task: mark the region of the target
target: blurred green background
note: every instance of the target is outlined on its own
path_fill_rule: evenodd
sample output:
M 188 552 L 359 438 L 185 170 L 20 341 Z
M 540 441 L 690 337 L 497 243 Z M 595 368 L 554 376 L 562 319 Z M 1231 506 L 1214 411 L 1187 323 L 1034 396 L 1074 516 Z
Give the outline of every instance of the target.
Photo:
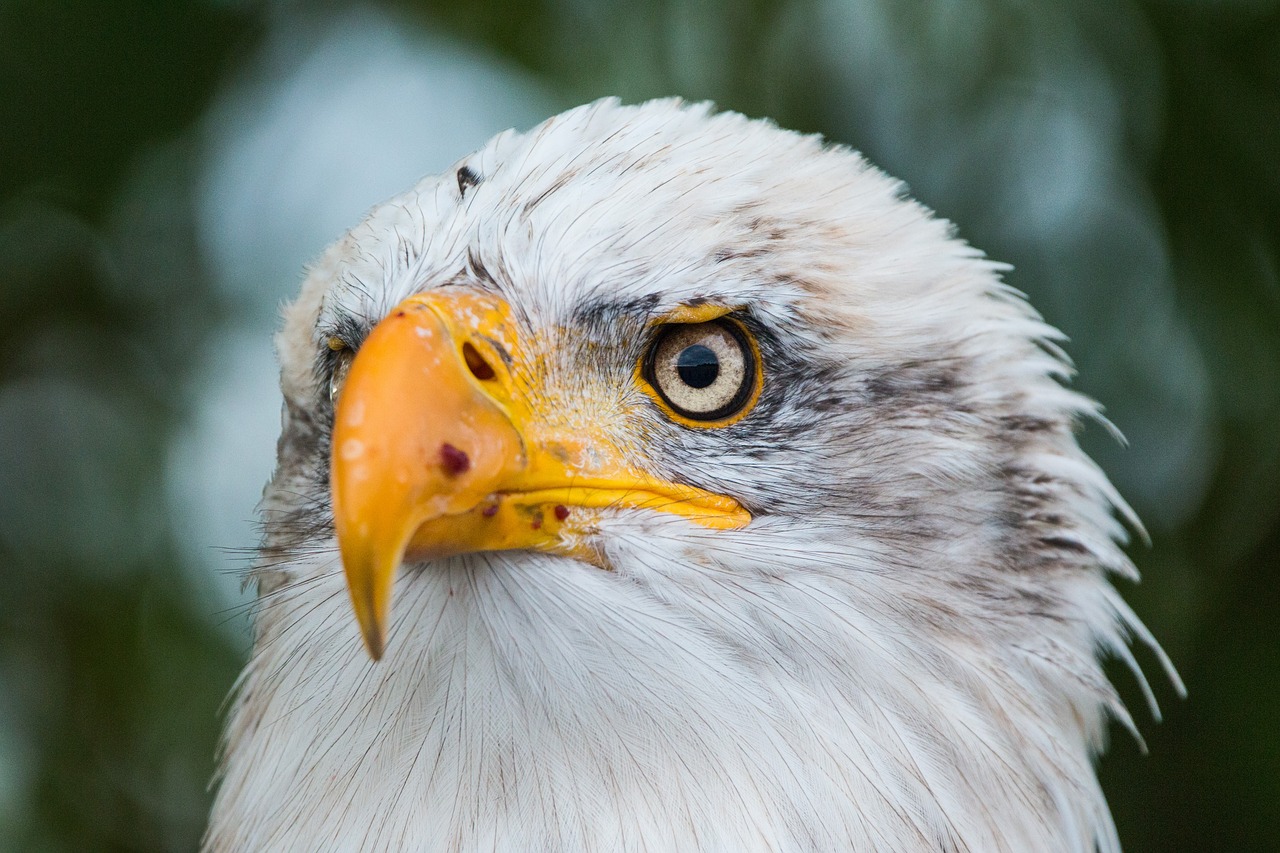
M 1166 717 L 1142 724 L 1149 756 L 1119 731 L 1100 771 L 1128 851 L 1280 849 L 1280 106 L 1280 4 L 1271 0 L 748 0 L 502 0 L 360 3 L 9 0 L 0 6 L 0 518 L 0 850 L 192 850 L 203 827 L 222 703 L 248 650 L 247 606 L 238 582 L 254 544 L 253 509 L 273 459 L 279 405 L 269 341 L 279 302 L 296 291 L 303 264 L 373 204 L 480 145 L 492 133 L 607 94 L 629 101 L 680 93 L 848 143 L 900 178 L 979 247 L 1016 267 L 1008 278 L 1071 337 L 1082 389 L 1100 399 L 1131 444 L 1122 449 L 1095 428 L 1084 438 L 1149 526 L 1154 546 L 1132 548 L 1145 582 L 1124 591 L 1181 668 L 1191 695 L 1180 703 L 1143 651 Z M 1115 676 L 1142 721 L 1131 677 Z

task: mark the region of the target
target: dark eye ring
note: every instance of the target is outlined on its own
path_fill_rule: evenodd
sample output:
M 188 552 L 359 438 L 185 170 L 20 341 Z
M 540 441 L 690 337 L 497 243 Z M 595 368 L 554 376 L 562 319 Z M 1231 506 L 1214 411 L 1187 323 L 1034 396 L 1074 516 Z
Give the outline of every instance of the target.
M 329 349 L 335 354 L 329 379 L 328 387 L 330 403 L 335 405 L 340 394 L 355 354 L 353 350 L 338 337 L 330 337 L 327 342 Z
M 679 423 L 700 427 L 729 425 L 747 413 L 758 396 L 761 382 L 757 348 L 745 328 L 733 319 L 722 318 L 700 323 L 669 323 L 661 326 L 651 342 L 641 363 L 641 376 L 670 416 Z

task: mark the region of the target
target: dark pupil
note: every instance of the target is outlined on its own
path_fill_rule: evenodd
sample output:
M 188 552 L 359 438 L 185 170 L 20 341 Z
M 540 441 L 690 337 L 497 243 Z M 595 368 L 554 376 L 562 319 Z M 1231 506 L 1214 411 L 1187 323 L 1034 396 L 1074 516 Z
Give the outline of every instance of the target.
M 715 382 L 719 373 L 719 365 L 717 357 L 711 349 L 703 345 L 695 344 L 684 349 L 678 356 L 676 367 L 680 379 L 688 386 L 699 389 L 708 387 Z

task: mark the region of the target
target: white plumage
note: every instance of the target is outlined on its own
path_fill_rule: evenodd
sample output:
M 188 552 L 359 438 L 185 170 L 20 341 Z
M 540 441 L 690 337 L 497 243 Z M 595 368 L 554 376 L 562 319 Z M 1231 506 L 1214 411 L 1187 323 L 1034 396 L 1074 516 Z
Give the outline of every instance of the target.
M 278 469 L 265 497 L 257 640 L 228 725 L 224 770 L 204 847 L 209 850 L 639 850 L 1114 851 L 1120 846 L 1092 767 L 1109 715 L 1132 725 L 1096 658 L 1112 653 L 1132 664 L 1130 633 L 1158 648 L 1105 576 L 1135 577 L 1114 512 L 1130 513 L 1071 432 L 1096 406 L 1061 384 L 1071 370 L 1056 343 L 1062 338 L 999 280 L 1000 266 L 985 259 L 854 152 L 738 116 L 669 100 L 627 108 L 606 100 L 559 115 L 525 134 L 504 133 L 451 170 L 378 207 L 315 264 L 278 337 L 286 411 Z M 374 664 L 361 646 L 334 537 L 329 494 L 331 340 L 355 344 L 407 297 L 455 288 L 500 296 L 512 311 L 533 375 L 524 401 L 547 434 L 602 436 L 622 460 L 656 477 L 731 497 L 752 514 L 746 527 L 717 530 L 653 508 L 574 507 L 572 539 L 595 559 L 529 550 L 484 551 L 406 565 L 396 578 L 386 657 Z M 677 421 L 641 389 L 636 364 L 659 318 L 708 303 L 733 311 L 757 336 L 763 378 L 758 404 L 736 423 L 704 430 Z

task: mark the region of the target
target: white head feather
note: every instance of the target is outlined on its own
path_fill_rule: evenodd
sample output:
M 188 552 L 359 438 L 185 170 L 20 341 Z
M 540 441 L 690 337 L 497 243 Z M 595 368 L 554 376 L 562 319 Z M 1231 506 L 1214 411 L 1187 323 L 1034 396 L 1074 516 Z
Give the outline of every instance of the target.
M 1096 407 L 1061 384 L 1070 371 L 1054 330 L 998 279 L 1000 271 L 854 152 L 739 116 L 667 99 L 630 108 L 606 100 L 559 115 L 525 134 L 503 133 L 455 168 L 378 207 L 314 266 L 278 337 L 287 414 L 278 470 L 267 495 L 256 648 L 239 686 L 206 849 L 799 850 L 1118 850 L 1118 841 L 1092 766 L 1109 715 L 1130 721 L 1096 659 L 1110 653 L 1130 661 L 1129 633 L 1155 644 L 1105 578 L 1134 576 L 1113 511 L 1130 512 L 1073 438 L 1073 425 Z M 599 513 L 598 539 L 613 572 L 557 556 L 523 552 L 484 553 L 404 569 L 397 580 L 388 656 L 374 665 L 360 645 L 336 552 L 327 497 L 328 405 L 317 357 L 331 328 L 367 329 L 413 292 L 459 284 L 498 291 L 545 348 L 547 417 L 608 425 L 646 470 L 736 497 L 755 517 L 744 530 L 707 530 L 670 515 L 636 510 Z M 766 385 L 756 412 L 730 429 L 687 430 L 644 403 L 631 379 L 646 320 L 684 302 L 708 299 L 744 307 L 762 330 Z

